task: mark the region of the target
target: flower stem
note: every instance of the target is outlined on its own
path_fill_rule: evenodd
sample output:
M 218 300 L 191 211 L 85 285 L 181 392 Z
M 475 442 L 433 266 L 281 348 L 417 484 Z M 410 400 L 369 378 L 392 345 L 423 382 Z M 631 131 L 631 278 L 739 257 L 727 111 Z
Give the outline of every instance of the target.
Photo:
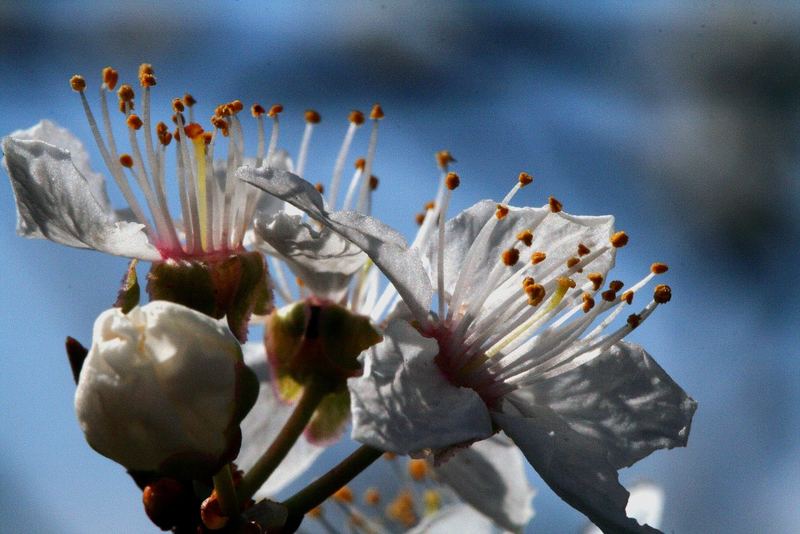
M 234 484 L 230 464 L 226 464 L 213 478 L 214 487 L 222 512 L 228 517 L 233 517 L 237 516 L 239 507 L 237 497 L 237 493 Z
M 325 384 L 313 380 L 305 386 L 301 397 L 297 405 L 281 431 L 270 446 L 240 482 L 238 489 L 238 497 L 241 504 L 247 502 L 281 463 L 297 440 L 310 420 L 319 404 L 330 390 Z
M 335 492 L 344 486 L 381 456 L 384 452 L 367 445 L 363 445 L 328 472 L 288 499 L 284 503 L 289 513 L 287 524 L 292 524 L 294 518 L 299 527 L 299 519 L 309 511 L 322 503 Z

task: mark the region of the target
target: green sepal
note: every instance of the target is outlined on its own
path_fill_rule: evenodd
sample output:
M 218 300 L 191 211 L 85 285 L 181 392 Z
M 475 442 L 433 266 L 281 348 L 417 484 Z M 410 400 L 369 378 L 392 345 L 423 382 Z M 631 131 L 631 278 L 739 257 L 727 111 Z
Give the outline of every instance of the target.
M 115 302 L 113 306 L 120 308 L 122 312 L 126 314 L 140 303 L 140 288 L 136 271 L 138 260 L 132 259 L 129 264 L 126 273 L 123 277 L 121 285 Z
M 166 300 L 181 304 L 217 319 L 225 317 L 232 332 L 242 342 L 246 341 L 248 320 L 252 313 L 266 314 L 272 307 L 272 297 L 266 262 L 259 252 L 242 252 L 224 257 L 190 261 L 176 260 L 154 263 L 148 275 L 147 290 L 152 300 Z
M 306 438 L 312 443 L 325 443 L 333 441 L 339 438 L 350 416 L 350 397 L 349 392 L 345 387 L 339 391 L 327 395 L 319 405 L 313 417 L 305 431 Z

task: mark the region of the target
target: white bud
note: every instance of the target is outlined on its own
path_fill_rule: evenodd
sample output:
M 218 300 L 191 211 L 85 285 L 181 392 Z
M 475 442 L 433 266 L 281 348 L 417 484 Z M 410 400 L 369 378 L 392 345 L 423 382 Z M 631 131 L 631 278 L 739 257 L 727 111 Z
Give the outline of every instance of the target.
M 193 475 L 216 469 L 238 448 L 238 385 L 244 372 L 249 372 L 243 364 L 241 346 L 223 321 L 218 321 L 184 306 L 165 301 L 155 301 L 124 314 L 117 307 L 103 312 L 94 324 L 92 346 L 82 368 L 75 398 L 76 413 L 87 440 L 96 451 L 135 471 L 167 471 Z

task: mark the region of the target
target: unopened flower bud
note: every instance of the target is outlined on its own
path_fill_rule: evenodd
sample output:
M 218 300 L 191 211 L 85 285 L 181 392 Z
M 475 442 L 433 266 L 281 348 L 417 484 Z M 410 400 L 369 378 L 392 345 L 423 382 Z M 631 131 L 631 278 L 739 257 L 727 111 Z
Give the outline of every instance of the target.
M 104 312 L 95 321 L 92 346 L 81 370 L 75 397 L 75 407 L 80 424 L 88 442 L 94 449 L 132 471 L 155 472 L 167 476 L 197 478 L 211 475 L 237 454 L 241 437 L 239 422 L 251 407 L 257 392 L 256 378 L 243 362 L 240 344 L 224 323 L 181 305 L 163 301 L 155 301 L 141 307 L 135 307 L 126 314 L 116 307 Z

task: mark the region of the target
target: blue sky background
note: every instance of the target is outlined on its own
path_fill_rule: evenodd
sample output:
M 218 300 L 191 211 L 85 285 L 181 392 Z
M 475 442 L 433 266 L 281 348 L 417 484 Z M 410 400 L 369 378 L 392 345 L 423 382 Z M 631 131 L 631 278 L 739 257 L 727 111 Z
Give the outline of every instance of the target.
M 133 81 L 138 63 L 149 61 L 156 68 L 155 114 L 166 120 L 169 98 L 191 91 L 204 119 L 219 101 L 284 103 L 283 146 L 295 152 L 302 130 L 302 110 L 314 106 L 324 117 L 312 144 L 308 174 L 311 181 L 327 180 L 352 107 L 366 110 L 376 100 L 386 109 L 374 171 L 380 178 L 374 213 L 409 236 L 414 230 L 413 215 L 435 192 L 435 150 L 452 150 L 463 183 L 450 206 L 452 214 L 480 199 L 502 196 L 520 169 L 534 173 L 537 182 L 517 197 L 517 202 L 539 206 L 554 194 L 572 214 L 613 214 L 632 240 L 618 257 L 617 279 L 637 280 L 654 260 L 669 262 L 674 298 L 633 335 L 700 404 L 687 449 L 659 452 L 622 473 L 623 480 L 651 479 L 664 487 L 667 499 L 663 527 L 666 532 L 800 532 L 800 377 L 798 284 L 791 266 L 797 265 L 800 221 L 798 122 L 800 107 L 800 9 L 789 4 L 700 2 L 590 3 L 316 2 L 302 9 L 290 2 L 126 2 L 123 6 L 75 1 L 0 3 L 0 133 L 5 134 L 49 117 L 85 141 L 98 171 L 103 171 L 78 99 L 66 82 L 79 72 L 96 88 L 101 67 L 114 65 L 125 81 Z M 16 237 L 12 191 L 0 186 L 1 305 L 0 340 L 0 506 L 3 532 L 157 532 L 141 511 L 140 494 L 121 468 L 96 454 L 85 444 L 72 411 L 73 384 L 62 346 L 67 334 L 89 343 L 93 319 L 113 302 L 126 260 Z M 584 521 L 530 473 L 539 490 L 531 532 L 576 532 Z M 354 447 L 345 441 L 322 459 L 316 473 Z M 356 150 L 364 152 L 367 134 L 362 132 Z

